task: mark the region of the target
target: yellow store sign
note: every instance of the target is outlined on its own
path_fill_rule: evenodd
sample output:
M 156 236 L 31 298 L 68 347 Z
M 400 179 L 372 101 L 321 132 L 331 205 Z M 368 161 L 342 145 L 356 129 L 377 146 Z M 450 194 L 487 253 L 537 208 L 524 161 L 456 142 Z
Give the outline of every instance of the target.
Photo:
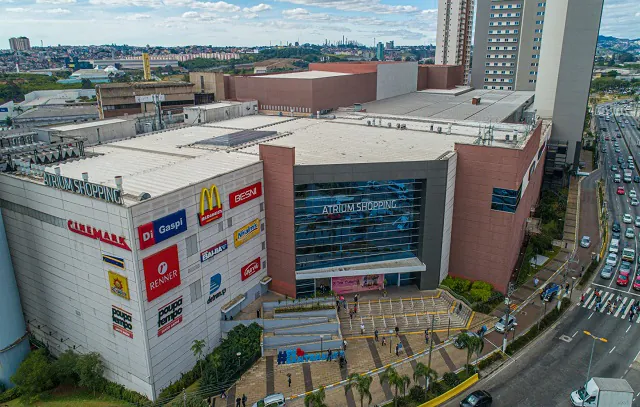
M 110 291 L 114 294 L 125 299 L 129 300 L 130 298 L 129 293 L 128 282 L 127 278 L 119 274 L 110 271 L 108 272 L 109 278 Z
M 236 248 L 240 246 L 251 239 L 256 236 L 260 233 L 260 219 L 256 219 L 239 229 L 234 232 L 234 244 Z

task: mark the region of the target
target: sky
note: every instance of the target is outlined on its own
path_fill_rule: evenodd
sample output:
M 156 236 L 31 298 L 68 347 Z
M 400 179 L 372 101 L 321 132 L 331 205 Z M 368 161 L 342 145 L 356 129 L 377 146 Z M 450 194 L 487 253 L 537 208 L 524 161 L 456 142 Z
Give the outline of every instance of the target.
M 94 0 L 0 0 L 0 39 L 27 35 L 33 45 L 70 45 L 125 44 L 142 46 L 147 44 L 168 46 L 183 45 L 245 46 L 294 43 L 323 43 L 326 39 L 333 42 L 346 38 L 371 46 L 376 42 L 394 40 L 396 45 L 414 45 L 435 43 L 437 24 L 437 0 L 227 0 Z M 640 38 L 640 0 L 605 0 L 600 34 L 626 38 Z M 8 48 L 8 42 L 0 44 L 0 48 Z

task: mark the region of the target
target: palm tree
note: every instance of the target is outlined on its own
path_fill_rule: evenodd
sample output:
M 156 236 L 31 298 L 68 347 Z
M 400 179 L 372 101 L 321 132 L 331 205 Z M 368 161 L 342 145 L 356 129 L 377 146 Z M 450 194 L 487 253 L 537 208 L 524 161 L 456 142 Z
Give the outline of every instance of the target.
M 421 377 L 425 378 L 426 383 L 425 390 L 425 395 L 428 391 L 431 382 L 436 380 L 439 374 L 435 370 L 428 367 L 424 363 L 418 362 L 415 367 L 413 376 L 414 382 L 418 382 Z
M 370 386 L 372 382 L 373 378 L 368 375 L 361 375 L 357 373 L 352 373 L 348 378 L 348 382 L 346 386 L 346 392 L 353 388 L 357 391 L 360 397 L 360 403 L 361 407 L 363 407 L 363 402 L 365 397 L 368 397 L 368 407 L 372 401 L 372 395 L 370 391 Z
M 467 359 L 466 363 L 467 367 L 467 373 L 469 373 L 468 369 L 471 357 L 475 352 L 477 356 L 483 351 L 484 345 L 484 340 L 478 336 L 470 335 L 465 332 L 462 332 L 459 337 L 460 341 L 464 344 L 467 349 Z
M 394 406 L 398 407 L 397 406 L 398 398 L 398 390 L 401 388 L 404 394 L 406 387 L 410 382 L 410 378 L 406 375 L 400 375 L 395 368 L 389 367 L 380 375 L 380 379 L 381 383 L 387 382 L 395 388 L 394 401 Z
M 201 374 L 201 378 L 203 374 L 203 365 L 200 361 L 202 357 L 203 353 L 203 351 L 206 345 L 205 340 L 197 340 L 197 339 L 193 341 L 191 348 L 191 349 L 194 355 L 197 359 L 197 361 L 200 365 Z
M 304 407 L 328 407 L 324 402 L 326 396 L 324 387 L 320 387 L 317 391 L 309 393 L 305 396 L 304 403 Z

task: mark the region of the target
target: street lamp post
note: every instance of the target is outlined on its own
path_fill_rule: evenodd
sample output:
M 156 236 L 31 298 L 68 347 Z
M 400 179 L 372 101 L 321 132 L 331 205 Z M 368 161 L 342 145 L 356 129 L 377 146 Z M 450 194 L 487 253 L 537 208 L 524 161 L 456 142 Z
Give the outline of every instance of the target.
M 572 301 L 572 294 L 576 280 L 576 277 L 574 276 L 572 276 L 572 281 L 571 290 L 569 296 L 570 301 Z
M 322 358 L 323 348 L 323 341 L 324 335 L 322 334 L 318 335 L 320 336 L 321 344 L 321 356 Z
M 504 321 L 505 327 L 504 331 L 503 342 L 502 351 L 506 353 L 507 341 L 508 330 L 507 328 L 509 325 L 510 302 L 510 298 L 508 296 L 506 299 L 505 297 L 506 312 L 505 323 Z
M 240 370 L 240 358 L 242 353 L 241 352 L 237 352 L 236 355 L 238 358 L 238 370 Z
M 392 352 L 392 344 L 393 332 L 394 332 L 393 330 L 389 330 L 389 337 L 390 355 Z
M 585 383 L 589 381 L 591 365 L 596 341 L 598 340 L 604 343 L 608 343 L 607 339 L 600 337 L 598 337 L 592 334 L 588 331 L 584 330 L 584 334 L 590 336 L 593 340 L 592 348 L 589 362 L 587 375 Z

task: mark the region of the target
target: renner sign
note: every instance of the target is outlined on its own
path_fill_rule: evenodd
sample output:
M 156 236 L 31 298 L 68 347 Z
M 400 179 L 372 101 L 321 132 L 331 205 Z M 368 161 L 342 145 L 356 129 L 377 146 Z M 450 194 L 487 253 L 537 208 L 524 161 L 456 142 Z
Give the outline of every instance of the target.
M 244 203 L 252 200 L 262 195 L 262 186 L 260 181 L 256 183 L 229 194 L 229 204 L 230 208 L 236 207 Z
M 177 245 L 173 245 L 144 259 L 143 264 L 146 286 L 147 296 L 147 300 L 151 301 L 166 293 L 174 288 L 179 286 L 181 282 Z
M 187 230 L 186 212 L 184 209 L 142 225 L 138 227 L 138 232 L 140 244 L 140 249 L 145 249 L 165 240 L 166 240 Z
M 242 281 L 246 280 L 247 279 L 256 273 L 261 269 L 260 257 L 258 257 L 246 265 L 241 268 L 241 277 Z
M 210 189 L 204 188 L 201 190 L 200 201 L 200 205 L 198 218 L 200 226 L 203 226 L 222 217 L 223 213 L 222 203 L 219 194 L 218 189 L 216 185 L 212 185 Z M 215 199 L 215 207 L 214 204 L 214 197 Z M 207 206 L 204 205 L 206 201 Z

